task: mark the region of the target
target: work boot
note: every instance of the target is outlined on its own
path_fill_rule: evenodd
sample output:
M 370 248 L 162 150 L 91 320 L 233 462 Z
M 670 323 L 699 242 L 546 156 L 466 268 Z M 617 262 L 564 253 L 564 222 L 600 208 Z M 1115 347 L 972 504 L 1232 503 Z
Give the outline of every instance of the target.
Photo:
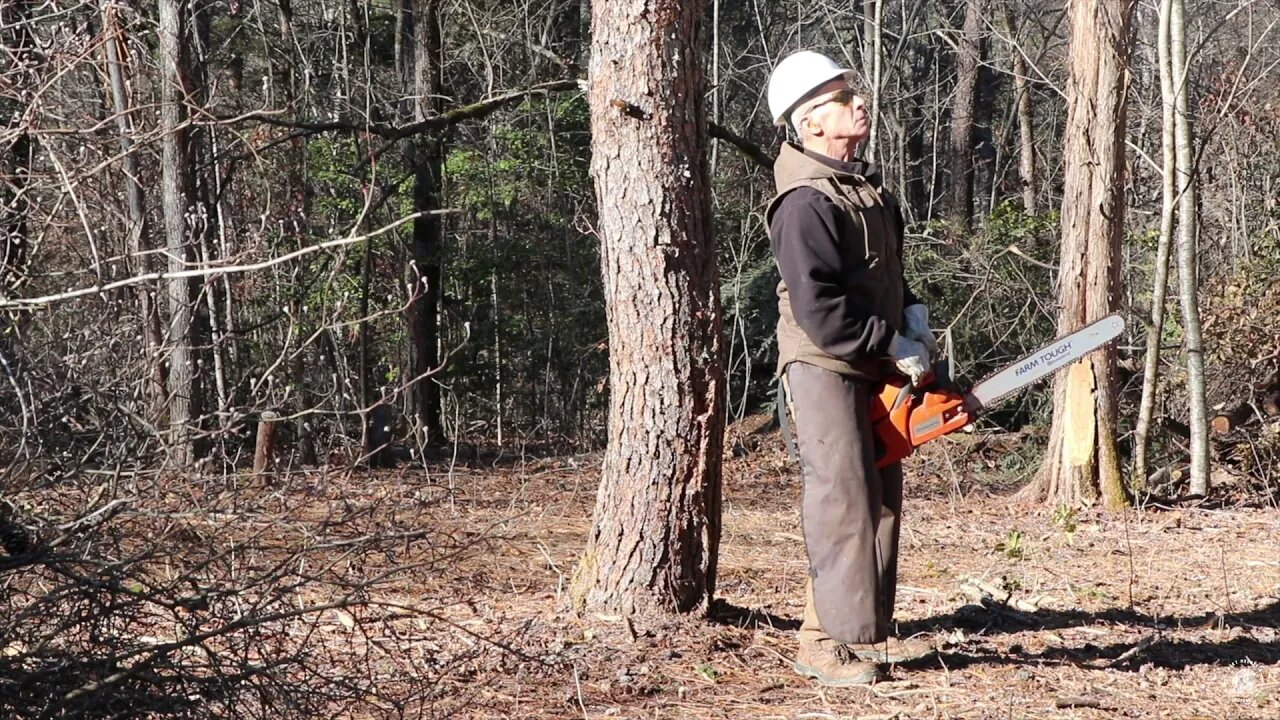
M 937 652 L 934 646 L 924 641 L 889 637 L 885 642 L 869 644 L 850 644 L 849 648 L 859 660 L 876 663 L 903 663 L 929 656 Z
M 842 687 L 868 685 L 877 680 L 880 674 L 876 663 L 859 661 L 851 649 L 845 645 L 834 643 L 801 643 L 793 665 L 796 672 L 802 676 L 814 679 L 819 685 L 831 687 Z

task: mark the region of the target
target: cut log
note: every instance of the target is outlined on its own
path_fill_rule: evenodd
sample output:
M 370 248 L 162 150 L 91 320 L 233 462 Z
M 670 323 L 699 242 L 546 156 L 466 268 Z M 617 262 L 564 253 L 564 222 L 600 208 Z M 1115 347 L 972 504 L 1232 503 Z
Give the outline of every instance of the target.
M 1266 416 L 1271 417 L 1280 416 L 1280 389 L 1271 389 L 1264 395 L 1259 404 L 1260 409 Z
M 1187 465 L 1179 461 L 1158 470 L 1147 478 L 1146 485 L 1148 489 L 1155 490 L 1164 486 L 1173 484 L 1178 482 L 1186 475 Z
M 1253 414 L 1251 406 L 1247 403 L 1239 403 L 1229 407 L 1222 408 L 1211 418 L 1210 423 L 1211 428 L 1215 434 L 1223 435 L 1248 423 L 1252 418 Z

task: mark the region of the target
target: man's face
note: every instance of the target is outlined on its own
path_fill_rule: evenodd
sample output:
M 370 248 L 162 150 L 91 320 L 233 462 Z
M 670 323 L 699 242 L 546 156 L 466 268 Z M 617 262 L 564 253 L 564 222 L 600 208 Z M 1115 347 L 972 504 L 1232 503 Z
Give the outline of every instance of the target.
M 853 92 L 844 78 L 836 78 L 824 84 L 814 98 L 804 104 L 806 119 L 802 121 L 802 136 L 809 135 L 835 140 L 847 140 L 855 144 L 866 140 L 870 131 L 870 120 L 864 99 Z

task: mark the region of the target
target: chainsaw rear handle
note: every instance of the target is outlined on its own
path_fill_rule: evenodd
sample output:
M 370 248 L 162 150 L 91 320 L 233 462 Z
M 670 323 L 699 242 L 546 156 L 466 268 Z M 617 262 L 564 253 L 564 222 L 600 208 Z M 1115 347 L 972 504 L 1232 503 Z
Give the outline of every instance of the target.
M 963 395 L 930 373 L 922 377 L 919 385 L 914 385 L 904 376 L 892 376 L 874 393 L 871 401 L 870 416 L 877 443 L 877 467 L 882 468 L 909 457 L 919 445 L 962 428 L 974 420 Z

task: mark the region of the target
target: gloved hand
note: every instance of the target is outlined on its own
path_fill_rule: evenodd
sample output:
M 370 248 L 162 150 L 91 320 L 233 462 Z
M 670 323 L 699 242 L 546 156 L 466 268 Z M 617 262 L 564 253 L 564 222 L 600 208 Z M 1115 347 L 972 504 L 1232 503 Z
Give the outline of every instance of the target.
M 921 343 L 899 334 L 895 334 L 890 342 L 889 353 L 899 372 L 909 377 L 913 384 L 917 384 L 922 376 L 931 368 L 927 348 Z
M 922 304 L 914 304 L 904 308 L 903 315 L 905 327 L 903 334 L 908 338 L 923 344 L 931 356 L 937 356 L 939 348 L 935 337 L 929 327 L 928 308 Z

